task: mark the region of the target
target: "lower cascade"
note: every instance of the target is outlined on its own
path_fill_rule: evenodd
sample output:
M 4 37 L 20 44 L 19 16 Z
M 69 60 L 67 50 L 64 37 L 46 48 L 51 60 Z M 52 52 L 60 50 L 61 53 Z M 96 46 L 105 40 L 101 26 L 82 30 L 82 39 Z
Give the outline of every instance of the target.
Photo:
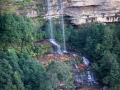
M 70 60 L 70 63 L 72 67 L 72 72 L 74 75 L 74 82 L 77 87 L 84 85 L 88 85 L 89 86 L 93 85 L 98 84 L 97 80 L 97 76 L 94 70 L 91 68 L 89 60 L 85 57 L 82 57 L 82 61 L 79 66 L 78 64 L 77 66 L 76 60 Z
M 82 57 L 83 58 L 83 62 L 87 65 L 85 66 L 89 66 L 89 61 L 86 57 Z

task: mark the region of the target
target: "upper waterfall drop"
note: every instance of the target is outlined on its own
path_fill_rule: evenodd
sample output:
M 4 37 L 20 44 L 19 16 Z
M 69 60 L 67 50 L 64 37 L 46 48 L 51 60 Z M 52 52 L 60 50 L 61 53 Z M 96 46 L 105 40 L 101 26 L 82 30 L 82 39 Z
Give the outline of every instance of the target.
M 58 54 L 62 54 L 61 50 L 61 46 L 55 41 L 53 31 L 53 18 L 51 13 L 50 15 L 50 10 L 52 10 L 50 0 L 47 0 L 48 8 L 48 16 L 50 29 L 50 40 L 49 41 L 57 47 L 57 52 Z
M 60 9 L 61 12 L 60 12 L 62 19 L 62 30 L 63 42 L 63 53 L 67 53 L 66 48 L 66 43 L 65 36 L 65 32 L 64 19 L 63 15 L 64 13 L 62 2 L 62 0 L 58 0 L 58 5 Z
M 51 13 L 50 15 L 51 5 L 50 0 L 47 0 L 48 10 L 48 16 L 50 29 L 50 39 L 54 39 L 54 38 L 53 35 L 54 37 L 53 32 L 53 23 L 52 25 L 53 19 Z

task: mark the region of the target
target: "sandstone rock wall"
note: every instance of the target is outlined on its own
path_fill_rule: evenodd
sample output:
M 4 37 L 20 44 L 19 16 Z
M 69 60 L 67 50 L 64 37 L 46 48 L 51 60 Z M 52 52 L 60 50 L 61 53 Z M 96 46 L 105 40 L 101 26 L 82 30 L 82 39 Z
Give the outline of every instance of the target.
M 120 14 L 120 0 L 63 0 L 64 11 L 64 15 L 71 16 L 72 23 L 77 24 L 79 24 L 89 22 L 120 22 L 120 17 L 119 12 Z M 55 7 L 50 11 L 51 13 L 50 15 L 55 17 L 60 16 L 60 9 L 56 6 L 57 7 Z M 53 0 L 53 5 L 55 4 L 57 5 L 57 0 Z

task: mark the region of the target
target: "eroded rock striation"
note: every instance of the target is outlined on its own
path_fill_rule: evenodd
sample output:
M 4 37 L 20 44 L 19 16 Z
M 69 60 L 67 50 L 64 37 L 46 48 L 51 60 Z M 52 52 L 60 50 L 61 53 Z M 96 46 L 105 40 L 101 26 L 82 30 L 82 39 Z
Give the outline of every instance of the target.
M 120 22 L 120 0 L 88 0 L 90 1 L 86 0 L 63 0 L 62 5 L 63 3 L 64 11 L 64 15 L 72 17 L 70 18 L 72 23 L 77 24 L 85 23 L 90 22 L 106 22 L 104 23 L 109 22 Z M 53 0 L 51 5 L 52 8 L 50 12 L 49 12 L 51 16 L 57 17 L 60 16 L 60 11 L 59 6 L 58 4 L 59 0 Z

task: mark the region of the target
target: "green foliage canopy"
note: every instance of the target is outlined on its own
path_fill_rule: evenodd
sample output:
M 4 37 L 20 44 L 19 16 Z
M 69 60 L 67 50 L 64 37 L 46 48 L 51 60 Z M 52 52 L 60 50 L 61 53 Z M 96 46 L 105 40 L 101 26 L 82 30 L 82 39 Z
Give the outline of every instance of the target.
M 70 66 L 69 68 L 65 62 L 57 61 L 53 61 L 48 65 L 47 70 L 47 75 L 50 80 L 52 84 L 52 87 L 55 89 L 59 89 L 59 85 L 61 81 L 64 81 L 65 83 L 64 89 L 65 87 L 67 90 L 74 89 L 74 86 L 72 82 L 72 76 L 70 72 Z

